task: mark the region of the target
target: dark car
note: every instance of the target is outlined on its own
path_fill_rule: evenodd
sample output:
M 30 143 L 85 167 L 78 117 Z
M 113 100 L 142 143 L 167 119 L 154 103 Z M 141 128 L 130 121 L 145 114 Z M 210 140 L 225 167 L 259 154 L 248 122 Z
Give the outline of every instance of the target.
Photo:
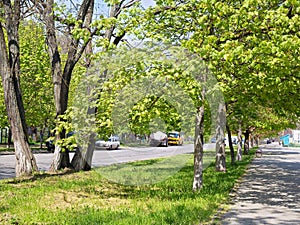
M 46 144 L 47 150 L 48 151 L 53 153 L 55 149 L 54 140 L 47 140 L 45 144 Z
M 54 140 L 49 138 L 48 138 L 45 144 L 46 144 L 47 150 L 48 151 L 53 153 L 55 151 L 55 147 Z M 73 131 L 72 131 L 67 134 L 67 138 L 72 136 L 76 133 Z M 52 134 L 52 138 L 54 138 L 53 136 Z

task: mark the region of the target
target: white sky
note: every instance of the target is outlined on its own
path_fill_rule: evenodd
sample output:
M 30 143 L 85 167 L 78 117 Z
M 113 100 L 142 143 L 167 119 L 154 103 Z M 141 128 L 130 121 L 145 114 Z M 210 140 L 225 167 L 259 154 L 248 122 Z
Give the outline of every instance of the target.
M 142 0 L 142 5 L 146 8 L 150 6 L 154 6 L 155 4 L 156 3 L 152 0 Z

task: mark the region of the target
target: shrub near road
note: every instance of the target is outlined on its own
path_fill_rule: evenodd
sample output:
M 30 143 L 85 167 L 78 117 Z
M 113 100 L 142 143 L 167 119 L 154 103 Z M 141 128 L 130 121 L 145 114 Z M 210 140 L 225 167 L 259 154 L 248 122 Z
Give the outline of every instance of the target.
M 204 184 L 201 192 L 192 192 L 191 181 L 193 177 L 192 155 L 189 163 L 172 177 L 160 183 L 142 186 L 125 186 L 109 182 L 94 170 L 88 172 L 72 173 L 59 175 L 39 174 L 29 179 L 0 180 L 0 224 L 195 224 L 209 222 L 223 204 L 227 202 L 228 195 L 237 179 L 243 174 L 252 156 L 245 156 L 244 160 L 233 166 L 229 166 L 227 173 L 221 173 L 215 172 L 213 164 L 204 171 Z M 150 160 L 130 164 L 140 166 L 150 164 L 156 160 Z

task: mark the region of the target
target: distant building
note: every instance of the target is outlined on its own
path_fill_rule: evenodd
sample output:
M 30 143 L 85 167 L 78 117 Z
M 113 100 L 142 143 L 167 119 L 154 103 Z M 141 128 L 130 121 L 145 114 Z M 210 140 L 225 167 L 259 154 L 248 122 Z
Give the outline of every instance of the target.
M 292 138 L 291 142 L 294 143 L 300 143 L 300 130 L 292 130 L 292 133 L 291 140 Z

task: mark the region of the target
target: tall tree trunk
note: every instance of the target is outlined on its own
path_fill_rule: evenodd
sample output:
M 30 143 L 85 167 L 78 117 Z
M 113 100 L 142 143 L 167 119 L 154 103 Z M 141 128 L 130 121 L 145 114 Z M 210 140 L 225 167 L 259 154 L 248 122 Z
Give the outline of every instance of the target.
M 5 103 L 9 121 L 13 139 L 14 140 L 14 144 L 16 160 L 16 176 L 26 175 L 38 170 L 35 159 L 31 151 L 28 143 L 27 130 L 25 119 L 25 115 L 20 86 L 20 55 L 18 31 L 19 27 L 21 2 L 17 0 L 12 4 L 10 1 L 6 1 L 4 5 L 6 27 L 8 43 L 8 53 L 2 25 L 0 22 L 0 73 L 2 77 L 2 82 L 4 91 Z
M 194 147 L 194 172 L 193 189 L 194 191 L 199 190 L 201 189 L 203 181 L 202 179 L 203 175 L 203 158 L 204 150 L 203 152 L 204 138 L 204 105 L 202 105 L 199 109 L 196 118 L 195 136 Z
M 225 145 L 225 136 L 224 131 L 226 128 L 226 118 L 226 112 L 224 103 L 220 102 L 218 105 L 217 119 L 216 136 L 216 171 L 222 172 L 226 172 L 226 164 Z
M 237 161 L 241 161 L 242 159 L 242 126 L 240 120 L 239 122 L 238 136 L 237 151 Z
M 6 147 L 10 148 L 12 144 L 12 132 L 10 127 L 8 130 L 8 141 L 7 145 L 9 145 Z
M 259 136 L 257 134 L 255 137 L 255 143 L 256 147 L 259 147 Z
M 231 160 L 231 164 L 234 164 L 235 162 L 235 156 L 234 149 L 232 141 L 231 132 L 230 128 L 227 122 L 226 123 L 226 128 L 228 136 L 229 147 L 230 149 Z
M 204 121 L 205 107 L 206 89 L 206 85 L 208 73 L 207 67 L 206 70 L 200 77 L 197 78 L 204 84 L 202 87 L 201 96 L 201 101 L 202 105 L 198 108 L 198 111 L 196 117 L 195 135 L 194 140 L 194 170 L 193 187 L 193 191 L 196 191 L 201 189 L 202 188 L 203 180 L 203 166 L 204 144 Z
M 249 148 L 250 149 L 252 149 L 254 146 L 254 137 L 251 133 L 250 137 Z
M 249 136 L 250 132 L 249 134 L 249 129 L 246 129 L 245 135 L 244 148 L 244 154 L 248 155 L 249 153 Z
M 75 171 L 85 170 L 89 170 L 91 169 L 92 159 L 95 147 L 95 137 L 96 135 L 97 134 L 93 133 L 89 135 L 89 140 L 87 144 L 85 140 L 84 142 L 86 143 L 82 146 L 79 146 L 77 150 L 76 148 L 76 151 L 71 163 L 72 163 L 72 167 L 73 167 Z
M 77 171 L 84 170 L 90 170 L 91 168 L 92 160 L 95 147 L 95 139 L 96 135 L 93 130 L 89 135 L 87 144 L 83 146 L 78 146 L 78 148 L 76 151 L 71 163 L 73 168 Z M 85 58 L 85 66 L 87 70 L 88 70 L 91 64 L 91 56 L 93 52 L 92 47 L 92 42 L 88 42 L 90 43 L 86 46 L 85 53 L 86 57 Z M 89 7 L 86 16 L 85 25 L 87 28 L 92 21 L 92 20 L 94 5 L 94 0 L 92 0 Z M 89 108 L 87 114 L 90 115 L 95 115 L 96 111 L 96 110 L 95 106 L 94 108 Z M 89 95 L 93 87 L 87 87 L 87 94 Z M 89 100 L 93 102 L 94 99 Z M 91 124 L 92 127 L 95 124 Z M 87 77 L 88 75 L 90 73 L 87 73 Z
M 45 8 L 43 12 L 43 16 L 45 21 L 48 50 L 50 58 L 52 76 L 54 87 L 54 98 L 56 110 L 56 119 L 59 120 L 59 116 L 64 114 L 67 108 L 67 100 L 66 91 L 63 89 L 68 85 L 66 80 L 64 78 L 62 72 L 61 60 L 58 48 L 55 25 L 53 9 L 54 5 L 54 0 L 48 0 Z M 55 145 L 54 157 L 50 167 L 50 171 L 55 171 L 67 167 L 69 167 L 70 163 L 69 154 L 67 150 L 62 150 L 61 146 Z M 57 132 L 55 139 L 57 141 L 65 137 L 65 132 Z
M 92 159 L 95 147 L 95 139 L 96 135 L 92 132 L 91 132 L 88 138 L 88 140 L 87 147 L 79 146 L 73 158 L 71 163 L 75 171 L 84 170 L 89 170 L 91 167 Z M 115 17 L 116 18 L 120 12 L 122 4 L 124 3 L 124 1 L 118 4 L 114 4 L 110 9 L 110 12 L 109 17 L 113 18 Z M 86 15 L 85 26 L 88 27 L 88 26 L 92 21 L 93 11 L 94 5 L 94 1 L 92 0 L 89 8 Z M 110 43 L 113 36 L 113 33 L 115 29 L 115 26 L 110 27 L 112 28 L 107 29 L 104 36 L 108 41 Z M 86 55 L 88 56 L 92 54 L 92 43 L 90 42 L 87 46 L 85 50 Z M 124 36 L 124 32 L 120 36 L 116 37 L 113 43 L 113 44 L 117 46 Z M 97 108 L 89 108 L 88 113 L 88 115 L 95 114 L 96 114 L 97 110 Z M 87 70 L 90 67 L 91 61 L 89 57 L 87 57 L 86 60 L 86 66 Z M 88 92 L 93 89 L 91 88 L 93 87 L 88 87 Z M 93 101 L 93 99 L 90 100 Z
M 69 87 L 73 70 L 76 64 L 80 58 L 88 42 L 83 43 L 81 47 L 79 47 L 80 41 L 69 36 L 67 59 L 62 71 L 62 64 L 58 48 L 58 44 L 56 36 L 56 30 L 53 11 L 54 5 L 54 0 L 49 0 L 44 3 L 40 1 L 36 6 L 39 10 L 43 17 L 45 21 L 49 54 L 51 63 L 54 88 L 54 95 L 56 110 L 56 119 L 61 120 L 60 116 L 65 114 L 68 105 Z M 67 167 L 71 167 L 68 149 L 64 150 L 58 145 L 55 146 L 54 158 L 50 166 L 50 170 L 58 170 Z M 77 20 L 85 21 L 86 14 L 88 9 L 90 5 L 93 0 L 83 0 L 77 15 Z M 57 132 L 56 137 L 56 141 L 65 138 L 65 131 L 61 132 Z M 72 30 L 72 26 L 69 26 L 68 29 Z

